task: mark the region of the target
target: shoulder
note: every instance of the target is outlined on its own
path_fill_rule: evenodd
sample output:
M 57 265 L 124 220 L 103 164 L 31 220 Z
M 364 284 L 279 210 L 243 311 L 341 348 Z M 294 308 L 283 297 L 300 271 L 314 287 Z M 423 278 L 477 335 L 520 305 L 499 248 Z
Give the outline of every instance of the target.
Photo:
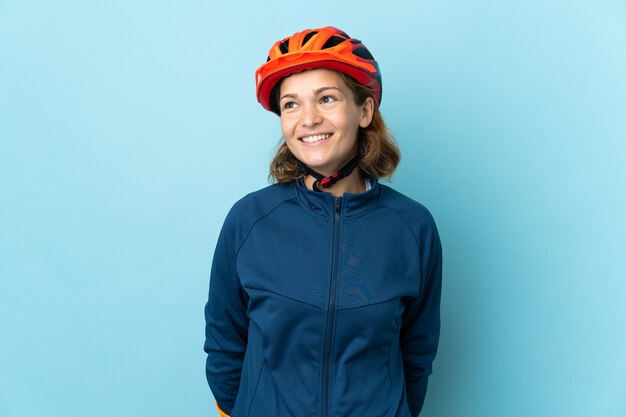
M 284 202 L 295 197 L 292 183 L 286 183 L 284 184 L 273 184 L 248 194 L 243 197 L 234 204 L 229 213 L 238 216 L 263 216 Z
M 239 235 L 246 234 L 257 222 L 270 213 L 284 202 L 295 198 L 294 183 L 286 183 L 284 184 L 273 184 L 248 194 L 243 197 L 234 204 L 226 217 L 224 227 L 236 230 Z
M 380 201 L 381 205 L 393 212 L 403 220 L 405 224 L 409 227 L 419 240 L 423 240 L 428 235 L 437 234 L 437 229 L 435 221 L 430 211 L 422 204 L 386 185 L 380 184 L 381 188 L 381 197 Z
M 422 204 L 388 186 L 381 184 L 381 203 L 388 208 L 397 212 L 402 217 L 406 219 L 419 220 L 425 222 L 430 222 L 434 223 L 433 217 L 429 210 Z

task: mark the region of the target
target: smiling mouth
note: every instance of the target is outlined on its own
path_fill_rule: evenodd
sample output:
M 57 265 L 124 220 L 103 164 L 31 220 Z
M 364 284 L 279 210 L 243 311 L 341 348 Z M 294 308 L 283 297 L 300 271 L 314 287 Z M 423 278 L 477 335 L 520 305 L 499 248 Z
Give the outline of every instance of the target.
M 332 134 L 326 133 L 328 134 L 322 134 L 306 136 L 300 138 L 298 139 L 306 143 L 312 143 L 328 139 Z

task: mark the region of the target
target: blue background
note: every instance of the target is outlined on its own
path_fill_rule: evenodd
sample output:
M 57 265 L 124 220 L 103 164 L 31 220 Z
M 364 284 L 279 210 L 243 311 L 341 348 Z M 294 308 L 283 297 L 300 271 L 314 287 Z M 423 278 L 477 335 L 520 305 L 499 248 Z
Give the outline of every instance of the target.
M 428 206 L 438 222 L 444 246 L 445 266 L 441 341 L 423 417 L 626 417 L 626 192 L 626 2 L 617 0 L 519 1 L 261 2 L 56 1 L 2 0 L 0 12 L 0 416 L 217 416 L 204 376 L 203 311 L 213 248 L 225 213 L 240 196 L 267 184 L 267 166 L 280 136 L 278 119 L 255 103 L 254 74 L 273 42 L 304 28 L 334 25 L 363 40 L 380 63 L 384 80 L 382 110 L 403 151 L 403 160 L 391 186 Z

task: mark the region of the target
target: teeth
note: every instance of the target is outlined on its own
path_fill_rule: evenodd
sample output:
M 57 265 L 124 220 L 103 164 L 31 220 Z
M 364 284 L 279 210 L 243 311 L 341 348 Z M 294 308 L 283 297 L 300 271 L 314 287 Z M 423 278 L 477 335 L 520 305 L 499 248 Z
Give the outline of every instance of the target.
M 301 138 L 302 141 L 306 143 L 310 143 L 315 142 L 326 139 L 331 136 L 329 135 L 331 134 L 323 134 L 319 135 L 315 135 L 304 137 Z

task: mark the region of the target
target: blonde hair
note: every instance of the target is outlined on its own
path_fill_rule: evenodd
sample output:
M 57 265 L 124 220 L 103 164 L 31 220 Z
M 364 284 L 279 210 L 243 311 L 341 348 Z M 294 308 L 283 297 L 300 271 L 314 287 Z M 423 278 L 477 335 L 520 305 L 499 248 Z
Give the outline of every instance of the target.
M 378 178 L 386 178 L 390 180 L 400 160 L 400 153 L 397 143 L 388 129 L 377 106 L 375 106 L 371 123 L 367 127 L 358 129 L 359 163 L 358 167 L 363 172 Z M 276 153 L 270 165 L 269 177 L 275 182 L 284 183 L 296 180 L 307 176 L 300 167 L 298 161 L 291 152 L 282 138 L 278 145 Z M 372 89 L 359 83 L 349 76 L 341 72 L 338 72 L 352 92 L 356 104 L 360 106 L 364 104 L 367 98 L 371 97 L 375 103 L 375 96 Z M 277 83 L 272 92 L 270 101 L 275 110 L 280 113 L 277 104 L 282 80 Z

